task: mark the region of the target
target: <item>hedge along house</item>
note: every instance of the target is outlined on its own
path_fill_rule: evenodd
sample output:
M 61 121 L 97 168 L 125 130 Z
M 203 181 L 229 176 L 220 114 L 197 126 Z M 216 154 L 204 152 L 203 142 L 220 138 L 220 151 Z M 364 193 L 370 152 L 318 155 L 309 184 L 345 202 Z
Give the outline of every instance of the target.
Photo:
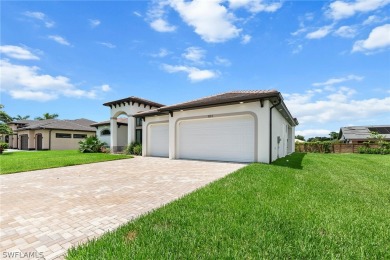
M 100 141 L 105 143 L 106 145 L 110 147 L 111 145 L 111 135 L 110 124 L 110 120 L 101 122 L 91 124 L 91 127 L 95 127 L 96 129 L 96 135 Z M 128 119 L 126 118 L 117 118 L 117 124 L 116 122 L 117 128 L 117 146 L 122 147 L 126 146 L 128 143 Z
M 278 158 L 286 156 L 294 151 L 295 126 L 298 125 L 298 121 L 292 117 L 286 106 L 280 93 L 275 90 L 255 90 L 253 91 L 234 91 L 211 96 L 170 106 L 161 106 L 154 109 L 150 106 L 144 111 L 131 114 L 140 126 L 142 122 L 142 133 L 143 156 L 151 156 L 168 157 L 172 159 L 186 159 L 209 160 L 243 162 L 258 162 L 269 163 Z M 129 135 L 135 139 L 135 127 L 129 125 Z M 115 107 L 111 107 L 111 115 L 116 115 L 119 109 Z M 110 136 L 114 140 L 116 135 Z
M 8 123 L 14 134 L 9 136 L 9 147 L 14 149 L 25 150 L 69 150 L 78 149 L 80 141 L 86 137 L 95 135 L 95 129 L 89 126 L 95 122 L 87 119 L 65 120 L 51 119 L 46 120 L 19 120 Z
M 130 97 L 105 103 L 102 105 L 110 107 L 110 148 L 113 153 L 122 151 L 127 144 L 137 141 L 142 143 L 142 118 L 135 119 L 134 115 L 140 112 L 146 111 L 159 108 L 165 106 L 163 105 L 152 101 L 132 96 Z M 125 143 L 121 141 L 124 137 L 119 133 L 118 116 L 123 115 L 127 117 L 127 142 Z M 126 122 L 124 121 L 119 121 L 120 122 Z

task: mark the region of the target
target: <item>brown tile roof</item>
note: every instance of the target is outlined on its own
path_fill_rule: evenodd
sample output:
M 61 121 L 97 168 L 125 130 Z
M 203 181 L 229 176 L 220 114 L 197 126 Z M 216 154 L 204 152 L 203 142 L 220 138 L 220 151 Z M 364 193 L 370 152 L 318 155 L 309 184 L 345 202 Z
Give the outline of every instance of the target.
M 126 103 L 130 104 L 131 103 L 137 103 L 150 106 L 159 108 L 160 107 L 164 106 L 165 105 L 155 102 L 145 99 L 133 96 L 125 98 L 113 101 L 104 103 L 103 105 L 106 106 L 114 106 Z
M 80 131 L 88 131 L 95 132 L 94 128 L 90 126 L 92 124 L 96 122 L 91 120 L 85 119 L 67 120 L 51 119 L 46 120 L 19 120 L 10 122 L 9 124 L 22 124 L 17 130 L 25 130 L 48 129 L 69 130 Z
M 106 120 L 108 121 L 104 121 L 96 123 L 91 124 L 90 126 L 96 127 L 97 126 L 106 125 L 110 125 L 110 120 Z M 120 124 L 124 125 L 128 125 L 128 119 L 126 118 L 117 118 L 117 123 Z
M 208 106 L 219 105 L 237 102 L 249 101 L 254 100 L 258 100 L 263 98 L 278 97 L 280 96 L 280 92 L 273 90 L 241 90 L 237 91 L 232 91 L 224 93 L 214 95 L 194 100 L 173 105 L 161 107 L 158 111 L 170 111 L 184 109 L 201 107 Z

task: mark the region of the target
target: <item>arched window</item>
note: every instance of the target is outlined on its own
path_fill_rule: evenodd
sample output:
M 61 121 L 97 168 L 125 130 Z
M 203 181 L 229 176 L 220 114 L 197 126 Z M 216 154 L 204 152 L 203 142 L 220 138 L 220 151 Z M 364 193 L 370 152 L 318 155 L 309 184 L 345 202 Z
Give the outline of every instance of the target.
M 105 129 L 101 131 L 100 135 L 102 136 L 106 135 L 110 135 L 110 130 L 109 129 Z

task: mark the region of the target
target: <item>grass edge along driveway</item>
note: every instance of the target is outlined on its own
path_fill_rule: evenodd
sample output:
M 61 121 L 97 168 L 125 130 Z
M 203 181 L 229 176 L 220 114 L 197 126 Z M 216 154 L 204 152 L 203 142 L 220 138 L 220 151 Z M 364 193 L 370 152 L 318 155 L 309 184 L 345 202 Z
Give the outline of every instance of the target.
M 137 219 L 86 244 L 68 251 L 67 259 L 168 259 L 172 258 L 195 259 L 237 258 L 254 259 L 260 258 L 271 259 L 300 259 L 337 258 L 346 259 L 390 259 L 390 188 L 390 156 L 350 154 L 308 154 L 296 153 L 290 156 L 277 160 L 273 165 L 252 164 L 226 177 Z
M 28 171 L 76 165 L 107 161 L 131 158 L 133 156 L 117 154 L 95 153 L 81 153 L 76 150 L 53 150 L 49 151 L 42 151 L 10 152 L 6 152 L 0 155 L 0 174 L 7 174 Z

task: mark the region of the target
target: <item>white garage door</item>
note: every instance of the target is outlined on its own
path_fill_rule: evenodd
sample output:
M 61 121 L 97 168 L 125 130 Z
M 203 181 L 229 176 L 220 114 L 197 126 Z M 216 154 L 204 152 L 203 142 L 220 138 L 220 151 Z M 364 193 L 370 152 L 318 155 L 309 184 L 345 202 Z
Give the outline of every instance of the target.
M 169 130 L 168 123 L 160 123 L 156 124 L 153 124 L 149 125 L 148 134 L 148 139 L 147 141 L 148 147 L 147 147 L 149 156 L 166 157 L 170 156 L 169 155 Z
M 177 148 L 178 152 L 177 157 L 184 159 L 217 160 L 222 161 L 251 162 L 255 161 L 255 127 L 254 118 L 248 114 L 243 116 L 217 117 L 205 119 L 189 120 L 185 120 L 179 123 L 178 128 Z

